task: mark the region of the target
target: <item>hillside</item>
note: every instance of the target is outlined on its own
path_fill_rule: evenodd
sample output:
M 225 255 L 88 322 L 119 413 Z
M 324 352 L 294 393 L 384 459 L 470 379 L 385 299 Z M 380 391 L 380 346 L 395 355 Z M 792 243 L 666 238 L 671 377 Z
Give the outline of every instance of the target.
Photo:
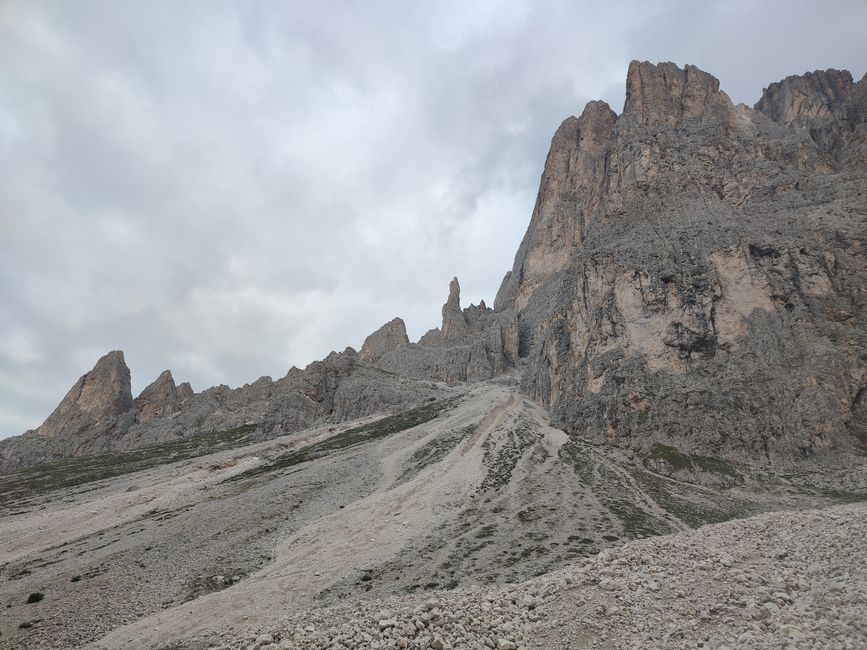
M 231 628 L 239 631 L 268 625 L 288 612 L 392 597 L 421 597 L 430 590 L 518 582 L 562 568 L 632 540 L 671 533 L 773 510 L 803 509 L 867 499 L 867 463 L 862 461 L 833 470 L 806 469 L 784 476 L 708 457 L 683 455 L 662 446 L 645 455 L 572 438 L 550 425 L 546 412 L 517 391 L 513 376 L 450 389 L 443 398 L 401 414 L 312 429 L 256 444 L 249 428 L 120 453 L 70 460 L 3 479 L 0 597 L 8 606 L 0 610 L 0 640 L 12 648 L 71 647 L 105 636 L 97 647 L 158 647 Z M 38 603 L 26 603 L 31 592 L 45 595 Z

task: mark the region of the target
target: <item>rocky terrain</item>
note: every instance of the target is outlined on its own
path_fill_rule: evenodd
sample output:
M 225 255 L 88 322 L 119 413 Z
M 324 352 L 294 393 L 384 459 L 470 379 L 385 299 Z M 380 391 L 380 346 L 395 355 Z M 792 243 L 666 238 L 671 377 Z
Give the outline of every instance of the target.
M 423 602 L 431 591 L 519 582 L 570 566 L 628 542 L 770 511 L 812 508 L 867 499 L 867 458 L 832 470 L 805 468 L 786 476 L 703 456 L 686 456 L 667 446 L 645 454 L 592 444 L 550 426 L 546 411 L 516 390 L 517 374 L 474 384 L 440 388 L 440 398 L 399 414 L 315 428 L 257 443 L 253 426 L 215 436 L 205 434 L 128 452 L 69 460 L 0 478 L 0 642 L 11 648 L 78 647 L 192 648 L 244 639 L 290 612 L 305 612 L 316 628 L 321 607 L 367 607 L 368 602 Z
M 471 648 L 479 650 L 581 648 L 792 648 L 855 649 L 867 646 L 867 570 L 860 560 L 867 527 L 867 506 L 861 505 L 765 516 L 622 545 L 565 569 L 527 582 L 491 588 L 478 587 L 407 598 L 365 601 L 361 604 L 295 612 L 255 634 L 222 636 L 223 648 L 325 649 L 330 648 Z
M 820 71 L 768 86 L 755 108 L 732 104 L 714 77 L 696 68 L 634 62 L 629 66 L 625 111 L 618 116 L 603 102 L 590 102 L 580 117 L 565 120 L 553 138 L 531 223 L 495 303 L 495 309 L 518 312 L 520 356 L 528 361 L 521 388 L 550 408 L 557 424 L 600 441 L 645 448 L 661 442 L 694 452 L 784 466 L 805 458 L 830 462 L 865 442 L 865 266 L 867 142 L 867 79 L 854 84 L 848 72 Z
M 436 383 L 490 379 L 507 371 L 517 364 L 517 338 L 514 316 L 508 312 L 496 314 L 484 305 L 460 308 L 460 286 L 454 278 L 443 311 L 442 327 L 431 330 L 417 343 L 409 343 L 403 321 L 397 317 L 367 338 L 360 353 L 348 347 L 302 369 L 291 368 L 286 376 L 276 381 L 267 376 L 235 390 L 223 385 L 195 394 L 187 382 L 176 386 L 170 371 L 166 370 L 136 398 L 132 399 L 130 373 L 121 351 L 113 351 L 102 357 L 91 371 L 82 376 L 43 425 L 22 435 L 0 441 L 0 472 L 8 472 L 63 458 L 127 449 L 255 424 L 259 440 L 307 428 L 317 423 L 338 423 L 382 411 L 408 409 L 438 395 Z
M 864 504 L 867 499 L 867 263 L 867 80 L 831 69 L 771 83 L 754 108 L 732 104 L 714 77 L 695 67 L 635 62 L 629 66 L 625 109 L 619 115 L 601 101 L 566 119 L 553 137 L 528 231 L 493 303 L 461 307 L 458 278 L 452 279 L 439 326 L 412 343 L 400 318 L 390 320 L 355 349 L 234 389 L 222 385 L 196 393 L 166 370 L 135 399 L 122 351 L 110 352 L 79 380 L 41 427 L 0 443 L 0 646 L 11 648 L 419 648 L 864 647 Z

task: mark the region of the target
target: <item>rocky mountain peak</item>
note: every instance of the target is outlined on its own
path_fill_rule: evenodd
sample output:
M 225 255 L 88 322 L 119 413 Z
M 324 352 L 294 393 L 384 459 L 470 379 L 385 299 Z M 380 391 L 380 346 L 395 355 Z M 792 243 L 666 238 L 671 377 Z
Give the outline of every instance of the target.
M 867 160 L 867 130 L 864 125 L 867 120 L 867 75 L 855 84 L 850 72 L 845 70 L 827 69 L 790 76 L 765 88 L 761 97 L 754 108 L 775 122 L 792 129 L 805 129 L 816 145 L 838 163 L 863 164 Z
M 551 409 L 558 426 L 603 440 L 645 446 L 665 440 L 731 458 L 779 462 L 848 449 L 855 441 L 845 433 L 863 430 L 864 363 L 847 347 L 864 336 L 863 284 L 867 279 L 863 250 L 863 167 L 867 158 L 867 82 L 852 83 L 848 73 L 826 71 L 771 84 L 755 110 L 733 106 L 716 78 L 692 66 L 633 62 L 629 67 L 625 113 L 615 117 L 603 103 L 589 103 L 580 118 L 566 118 L 553 138 L 529 227 L 494 303 L 497 310 L 513 309 L 517 314 L 520 356 L 526 359 L 521 388 Z M 769 408 L 799 393 L 803 385 L 818 386 L 809 401 L 793 399 L 791 408 Z M 784 369 L 792 355 L 811 360 L 794 372 Z M 738 404 L 738 417 L 725 415 L 727 399 Z M 840 343 L 817 350 L 829 338 Z
M 194 392 L 189 382 L 183 382 L 177 386 L 177 393 L 178 397 L 181 402 L 194 396 Z
M 755 105 L 755 109 L 765 114 L 773 120 L 785 126 L 808 126 L 814 119 L 830 117 L 843 106 L 851 94 L 854 84 L 851 72 L 844 70 L 827 69 L 788 77 L 765 88 L 761 98 Z
M 713 76 L 692 65 L 687 65 L 682 69 L 672 62 L 659 63 L 655 65 L 648 62 L 631 61 L 627 75 L 624 114 L 645 124 L 657 123 L 674 124 L 680 119 L 698 117 L 710 109 L 731 106 L 731 102 L 727 95 L 719 90 L 719 81 Z
M 70 390 L 55 410 L 36 431 L 37 434 L 48 437 L 65 436 L 76 436 L 86 433 L 90 434 L 92 429 L 112 429 L 119 419 L 133 409 L 130 374 L 122 351 L 112 351 L 100 358 L 92 370 L 81 377 Z
M 155 417 L 165 416 L 175 412 L 179 409 L 181 399 L 170 370 L 164 370 L 156 380 L 144 389 L 135 402 L 137 410 L 137 421 L 145 421 Z
M 458 338 L 467 334 L 468 326 L 465 317 L 460 305 L 460 285 L 457 277 L 454 277 L 450 283 L 449 288 L 449 295 L 447 300 L 442 309 L 442 324 L 441 333 L 444 338 Z
M 359 354 L 359 359 L 364 362 L 370 362 L 378 360 L 384 355 L 404 345 L 409 344 L 405 323 L 401 318 L 396 317 L 381 327 L 365 339 Z
M 581 115 L 577 121 L 578 138 L 577 143 L 580 149 L 585 151 L 598 152 L 607 144 L 617 119 L 617 115 L 605 101 L 595 100 L 587 103 Z

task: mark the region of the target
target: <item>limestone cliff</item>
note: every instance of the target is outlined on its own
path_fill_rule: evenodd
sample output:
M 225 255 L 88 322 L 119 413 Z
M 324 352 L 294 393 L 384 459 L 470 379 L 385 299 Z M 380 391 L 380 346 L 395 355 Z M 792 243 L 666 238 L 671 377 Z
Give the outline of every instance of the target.
M 401 318 L 397 317 L 384 325 L 365 339 L 359 354 L 359 360 L 367 362 L 375 362 L 388 353 L 409 344 L 405 323 Z
M 867 76 L 855 84 L 850 72 L 830 69 L 789 77 L 766 88 L 755 109 L 781 125 L 795 129 L 805 129 L 817 146 L 831 156 L 840 167 L 857 164 L 865 160 L 867 136 Z
M 65 438 L 71 440 L 74 447 L 86 447 L 95 440 L 105 436 L 121 435 L 132 423 L 134 406 L 131 392 L 130 373 L 121 351 L 112 351 L 100 358 L 93 369 L 81 377 L 72 387 L 58 406 L 34 434 L 47 438 Z
M 646 447 L 659 442 L 706 453 L 756 462 L 786 463 L 807 457 L 832 458 L 853 448 L 864 431 L 865 325 L 865 157 L 852 154 L 863 146 L 863 80 L 856 84 L 844 73 L 817 73 L 771 85 L 755 110 L 732 104 L 713 77 L 693 67 L 633 62 L 629 67 L 625 108 L 619 117 L 598 101 L 588 105 L 579 119 L 568 118 L 553 137 L 530 227 L 497 296 L 496 309 L 517 312 L 520 354 L 526 361 L 522 388 L 550 408 L 558 425 L 605 442 Z

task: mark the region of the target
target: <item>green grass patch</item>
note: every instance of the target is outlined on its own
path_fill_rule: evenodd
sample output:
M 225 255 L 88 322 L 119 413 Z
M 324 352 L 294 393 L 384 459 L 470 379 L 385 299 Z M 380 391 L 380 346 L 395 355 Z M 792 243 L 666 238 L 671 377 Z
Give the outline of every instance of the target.
M 627 500 L 621 499 L 608 501 L 604 504 L 622 523 L 626 537 L 630 539 L 637 539 L 664 534 L 670 532 L 669 526 Z
M 558 454 L 561 460 L 572 467 L 576 475 L 583 484 L 589 487 L 593 485 L 594 481 L 593 470 L 593 462 L 590 451 L 587 446 L 580 443 L 572 439 L 560 447 Z
M 515 468 L 527 449 L 541 440 L 543 436 L 534 425 L 527 421 L 522 421 L 510 434 L 508 438 L 497 444 L 491 436 L 481 445 L 484 451 L 483 460 L 487 473 L 480 486 L 480 491 L 495 490 L 508 484 Z
M 197 457 L 240 446 L 250 443 L 257 424 L 249 424 L 226 431 L 197 435 L 129 450 L 65 459 L 27 469 L 16 473 L 0 476 L 0 505 L 5 505 L 34 495 L 77 486 L 151 468 L 157 466 Z
M 654 473 L 636 468 L 631 473 L 648 495 L 662 508 L 692 528 L 696 528 L 706 524 L 719 523 L 733 519 L 742 518 L 754 514 L 758 511 L 749 502 L 694 486 L 688 496 L 684 491 L 684 486 Z
M 475 537 L 481 539 L 490 538 L 495 534 L 496 530 L 496 525 L 486 525 L 481 528 L 476 532 Z
M 373 423 L 349 429 L 319 442 L 307 446 L 296 451 L 290 451 L 270 463 L 252 468 L 230 478 L 225 482 L 236 482 L 284 471 L 300 464 L 326 456 L 341 450 L 375 441 L 420 425 L 438 417 L 457 403 L 457 397 L 431 403 L 399 414 L 383 418 Z
M 651 459 L 663 460 L 675 468 L 690 471 L 702 471 L 729 476 L 739 481 L 743 480 L 742 475 L 735 470 L 730 464 L 720 459 L 706 456 L 686 454 L 673 447 L 656 443 L 651 450 L 649 455 Z

